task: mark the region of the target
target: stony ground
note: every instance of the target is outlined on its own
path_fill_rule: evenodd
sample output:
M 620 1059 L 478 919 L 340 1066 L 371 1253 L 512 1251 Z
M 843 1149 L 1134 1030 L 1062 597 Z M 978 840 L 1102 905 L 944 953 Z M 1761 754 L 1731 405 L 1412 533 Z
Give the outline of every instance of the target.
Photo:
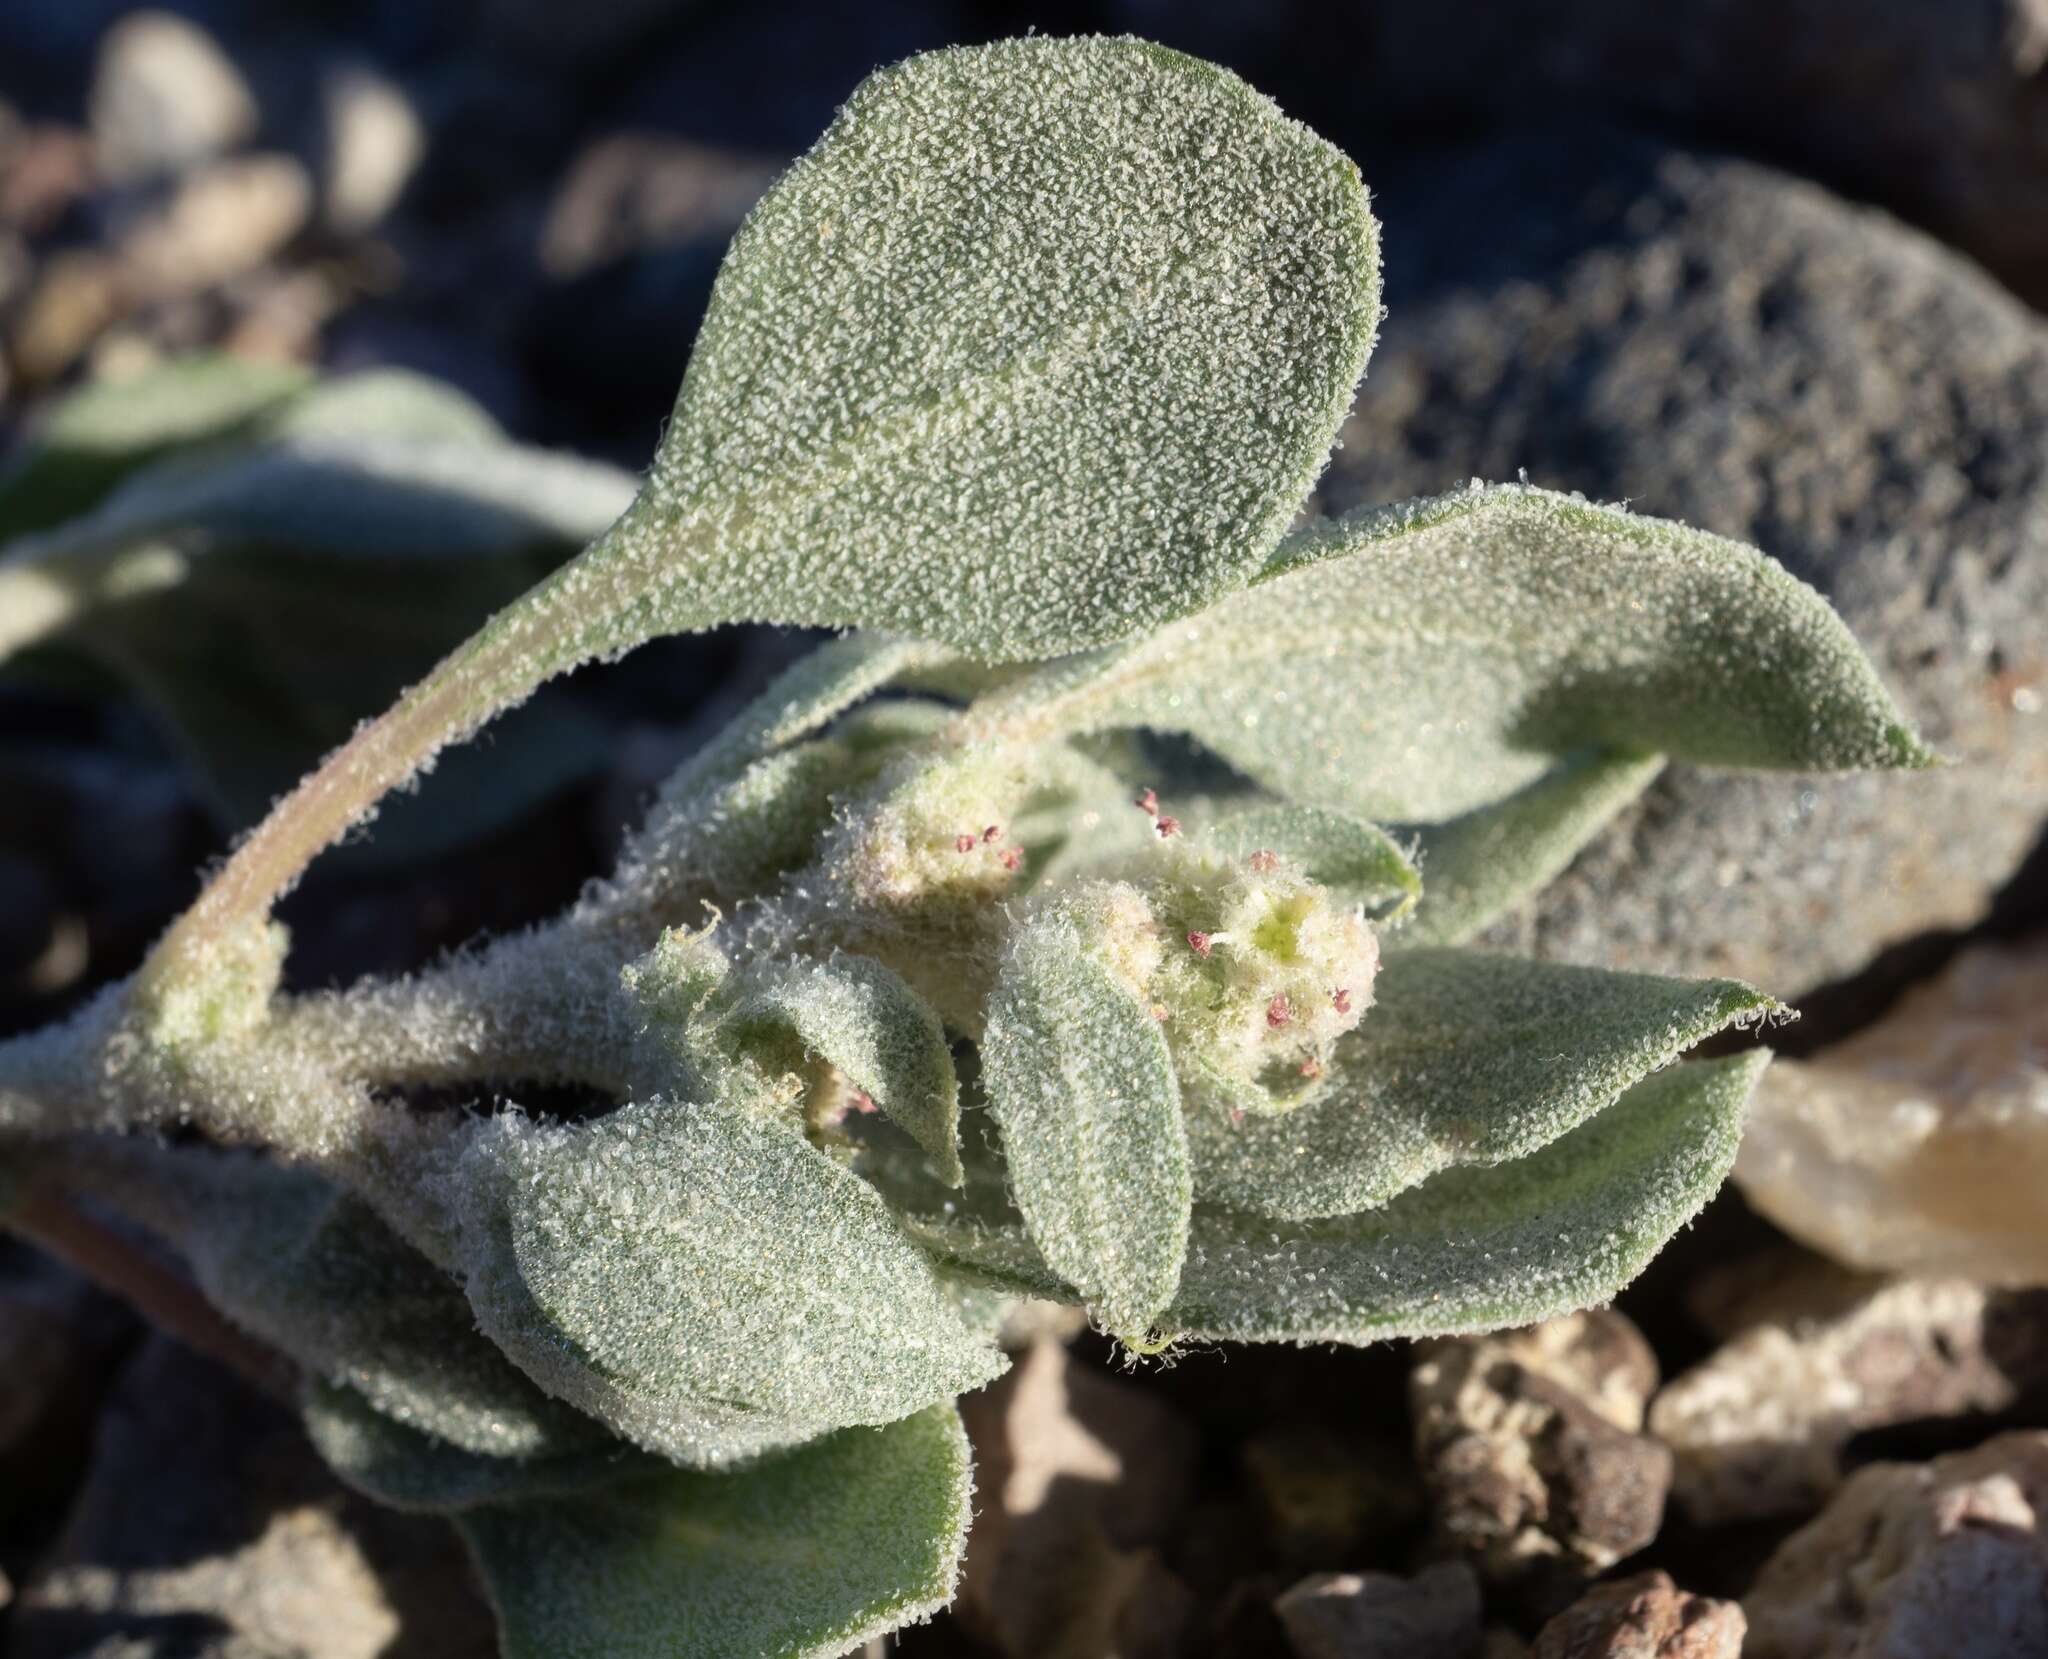
M 399 362 L 454 380 L 522 436 L 641 464 L 674 391 L 723 241 L 750 200 L 867 68 L 920 47 L 1038 28 L 1137 30 L 1233 64 L 1359 157 L 1386 228 L 1390 320 L 1321 501 L 1330 510 L 1517 473 L 1758 542 L 1831 594 L 1953 768 L 1908 780 L 1667 778 L 1499 939 L 1551 956 L 1751 978 L 1799 1003 L 1733 1186 L 1613 1309 L 1485 1340 L 1361 1352 L 1197 1351 L 1127 1374 L 1094 1336 L 1022 1327 L 1013 1374 L 970 1405 L 983 1503 L 961 1603 L 905 1651 L 1041 1656 L 1240 1654 L 1845 1659 L 2048 1655 L 2048 1105 L 2048 111 L 2048 7 L 2039 0 L 1417 0 L 1271 5 L 883 0 L 856 10 L 617 0 L 292 5 L 198 0 L 185 24 L 108 0 L 15 0 L 0 9 L 0 442 L 52 389 L 201 344 L 343 366 Z M 490 1624 L 450 1534 L 340 1493 L 285 1415 L 59 1271 L 0 1244 L 0 1651 L 24 1657 L 489 1654 Z M 89 686 L 47 678 L 0 686 L 0 1030 L 36 1025 L 134 962 L 225 834 L 143 718 Z M 466 937 L 552 911 L 602 864 L 629 815 L 715 705 L 768 673 L 789 642 L 740 636 L 651 651 L 576 690 L 614 735 L 602 768 L 464 857 L 399 873 L 325 872 L 294 900 L 298 971 L 314 982 L 406 967 Z

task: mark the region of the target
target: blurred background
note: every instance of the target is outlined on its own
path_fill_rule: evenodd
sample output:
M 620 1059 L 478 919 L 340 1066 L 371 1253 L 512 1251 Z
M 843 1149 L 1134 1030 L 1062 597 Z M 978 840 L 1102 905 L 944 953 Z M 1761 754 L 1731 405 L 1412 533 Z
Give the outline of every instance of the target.
M 2012 1006 L 2048 897 L 2048 0 L 1067 0 L 868 0 L 860 6 L 720 0 L 0 0 L 0 481 L 79 388 L 123 385 L 198 349 L 329 375 L 394 368 L 433 377 L 520 467 L 588 460 L 599 496 L 651 456 L 728 237 L 745 210 L 868 71 L 921 49 L 1022 33 L 1135 32 L 1231 66 L 1358 159 L 1384 228 L 1388 321 L 1316 512 L 1516 476 L 1690 521 L 1760 545 L 1830 594 L 1952 769 L 1913 781 L 1667 778 L 1498 941 L 1552 956 L 1755 978 L 1808 1011 L 1773 1043 L 1800 1053 L 1857 1028 L 1957 958 Z M 0 1615 L 0 1649 L 27 1655 L 488 1652 L 488 1629 L 443 1531 L 341 1498 L 295 1435 L 85 1291 L 0 1260 L 0 1610 L 33 1570 L 31 1603 Z M 256 585 L 148 640 L 135 620 L 0 665 L 0 1032 L 34 1027 L 129 968 L 263 801 L 425 663 L 376 655 L 330 592 L 280 594 Z M 1060 1411 L 1081 1410 L 1100 1449 L 1042 1475 L 1109 1491 L 1034 1569 L 1088 1584 L 1085 1616 L 1057 1627 L 1030 1577 L 972 1579 L 966 1617 L 921 1640 L 986 1653 L 1273 1652 L 1272 1595 L 1305 1570 L 1403 1556 L 1436 1502 L 1406 1450 L 1406 1360 L 1381 1354 L 1206 1360 L 1152 1381 L 1145 1402 L 1043 1374 L 983 1408 L 984 1493 L 1001 1490 L 1004 1435 L 1060 1437 Z M 646 794 L 713 720 L 799 648 L 786 636 L 740 631 L 659 645 L 549 693 L 492 739 L 496 790 L 451 767 L 374 842 L 325 861 L 291 906 L 300 983 L 405 969 L 476 934 L 549 914 L 599 870 Z M 1732 1197 L 1628 1302 L 1668 1376 L 1714 1347 L 1676 1292 L 1705 1261 L 1774 1236 Z M 1738 1593 L 1784 1530 L 1676 1523 L 1651 1550 L 1694 1588 Z M 262 755 L 222 754 L 180 674 L 224 704 L 235 742 L 269 721 Z M 467 588 L 444 593 L 452 640 L 488 607 Z M 2048 1378 L 2048 1309 L 2034 1307 L 2031 1381 Z M 2015 1049 L 2038 1090 L 2048 1059 L 2038 1034 Z M 1918 1421 L 1918 1395 L 1863 1421 Z

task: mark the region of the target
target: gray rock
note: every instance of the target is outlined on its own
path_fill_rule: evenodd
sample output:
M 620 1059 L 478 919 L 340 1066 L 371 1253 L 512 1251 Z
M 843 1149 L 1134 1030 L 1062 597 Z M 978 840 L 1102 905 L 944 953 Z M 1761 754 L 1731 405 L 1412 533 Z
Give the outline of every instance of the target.
M 9 1630 L 11 1659 L 68 1659 L 83 1652 L 138 1653 L 169 1659 L 486 1659 L 497 1652 L 494 1630 L 452 1531 L 440 1522 L 386 1511 L 342 1491 L 315 1456 L 289 1412 L 166 1339 L 155 1338 L 127 1366 L 103 1416 L 91 1467 L 55 1550 L 20 1587 Z
M 328 225 L 343 235 L 357 235 L 379 224 L 393 208 L 423 157 L 426 143 L 424 124 L 403 88 L 367 64 L 356 63 L 329 71 L 320 85 L 326 139 L 321 187 L 323 216 Z
M 1861 1470 L 1818 1518 L 1784 1542 L 1763 1568 L 1742 1604 L 1750 1625 L 1746 1659 L 2035 1659 L 2048 1653 L 2048 1535 L 2040 1520 L 2048 1504 L 2048 1431 L 2002 1435 L 1973 1450 L 1918 1464 L 1876 1464 Z
M 1789 995 L 1859 968 L 1880 948 L 1926 930 L 1973 923 L 2039 835 L 2048 801 L 2048 328 L 1973 267 L 1891 220 L 1754 165 L 1683 154 L 1614 132 L 1593 131 L 1468 150 L 1424 163 L 1365 168 L 1382 188 L 1391 319 L 1323 493 L 1335 509 L 1447 489 L 1474 477 L 1528 477 L 1757 543 L 1830 596 L 1932 742 L 1958 763 L 1936 773 L 1828 779 L 1673 772 L 1618 821 L 1531 910 L 1493 929 L 1489 943 L 1622 967 L 1738 974 Z
M 1672 1474 L 1671 1452 L 1639 1432 L 1656 1377 L 1655 1359 L 1641 1335 L 1620 1314 L 1601 1309 L 1494 1336 L 1423 1344 L 1409 1387 L 1419 1463 L 1430 1492 L 1438 1541 L 1472 1559 L 1490 1584 L 1528 1587 L 1539 1602 L 1576 1580 L 1591 1577 L 1655 1538 Z
M 1702 1525 L 1814 1510 L 1841 1485 L 1843 1448 L 1859 1432 L 1930 1418 L 2003 1410 L 2048 1382 L 2048 1291 L 2000 1292 L 1960 1279 L 1887 1279 L 1850 1273 L 1796 1252 L 1784 1250 L 1734 1265 L 1701 1290 L 1716 1325 L 1733 1333 L 1723 1348 L 1667 1385 L 1651 1406 L 1650 1427 L 1677 1455 L 1673 1495 L 1691 1518 Z
M 1740 1659 L 1746 1626 L 1741 1608 L 1733 1603 L 1695 1596 L 1678 1589 L 1668 1574 L 1657 1570 L 1596 1587 L 1572 1607 L 1546 1623 L 1533 1648 L 1532 1659 Z
M 1297 1659 L 1471 1659 L 1481 1643 L 1481 1602 L 1477 1577 L 1467 1563 L 1447 1562 L 1431 1566 L 1412 1579 L 1379 1572 L 1312 1575 L 1291 1587 L 1273 1603 Z
M 102 40 L 89 99 L 89 117 L 102 170 L 112 179 L 125 180 L 172 172 L 218 157 L 253 135 L 258 121 L 256 102 L 246 82 L 209 34 L 195 23 L 166 11 L 135 11 L 110 29 Z

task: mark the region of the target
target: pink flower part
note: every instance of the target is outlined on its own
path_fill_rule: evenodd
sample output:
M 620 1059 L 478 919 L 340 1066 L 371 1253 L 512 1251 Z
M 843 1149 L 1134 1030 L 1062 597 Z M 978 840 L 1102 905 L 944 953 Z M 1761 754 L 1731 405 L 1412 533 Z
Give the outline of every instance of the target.
M 1159 816 L 1159 804 L 1156 791 L 1148 786 L 1136 799 L 1134 803 L 1140 810 L 1155 818 Z
M 954 844 L 957 852 L 963 854 L 970 852 L 979 844 L 975 836 L 963 833 L 957 836 Z
M 1337 1013 L 1344 1015 L 1351 1013 L 1353 1005 L 1351 995 L 1348 988 L 1338 988 L 1333 994 L 1333 1004 Z
M 1187 933 L 1186 938 L 1189 947 L 1200 957 L 1207 960 L 1212 954 L 1211 934 L 1198 930 Z
M 1269 850 L 1258 850 L 1249 855 L 1247 862 L 1249 868 L 1255 872 L 1266 873 L 1276 868 L 1278 863 L 1278 856 Z
M 1162 839 L 1170 837 L 1178 833 L 1180 829 L 1179 821 L 1174 816 L 1162 815 L 1157 818 L 1156 827 L 1158 833 Z
M 984 829 L 981 839 L 984 844 L 991 844 L 1000 839 L 1002 834 L 1001 825 L 991 824 Z
M 1286 1026 L 1292 1018 L 1292 1011 L 1288 999 L 1284 993 L 1273 997 L 1266 1010 L 1266 1020 L 1269 1027 L 1277 1029 Z

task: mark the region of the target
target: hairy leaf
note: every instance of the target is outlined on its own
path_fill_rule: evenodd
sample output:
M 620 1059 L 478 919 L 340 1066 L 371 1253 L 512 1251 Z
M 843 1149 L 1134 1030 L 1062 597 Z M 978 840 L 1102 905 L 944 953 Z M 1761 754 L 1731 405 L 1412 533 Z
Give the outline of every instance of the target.
M 136 377 L 87 384 L 60 400 L 0 465 L 0 545 L 18 535 L 51 526 L 88 509 L 132 471 L 180 451 L 226 443 L 261 428 L 264 417 L 287 405 L 308 386 L 311 377 L 303 367 L 224 355 L 205 355 L 166 363 Z
M 1567 756 L 1536 780 L 1493 803 L 1434 825 L 1396 826 L 1395 834 L 1413 836 L 1426 883 L 1425 899 L 1398 936 L 1402 945 L 1443 945 L 1463 943 L 1522 898 L 1545 887 L 1624 805 L 1636 798 L 1663 769 L 1663 758 L 1584 751 Z
M 1356 515 L 1297 533 L 1256 588 L 1131 645 L 1053 667 L 993 698 L 978 718 L 988 731 L 1042 735 L 1136 724 L 1186 732 L 1277 793 L 1372 819 L 1438 820 L 1481 808 L 1539 779 L 1556 755 L 1587 747 L 1660 754 L 1697 764 L 1824 771 L 1931 764 L 1851 636 L 1822 597 L 1756 550 L 1699 531 L 1527 487 L 1497 485 Z
M 1178 1335 L 1215 1339 L 1363 1343 L 1394 1337 L 1468 1333 L 1531 1323 L 1611 1299 L 1716 1191 L 1733 1161 L 1746 1101 L 1769 1056 L 1760 1051 L 1724 1060 L 1685 1063 L 1645 1079 L 1610 1109 L 1530 1157 L 1488 1168 L 1447 1171 L 1374 1213 L 1315 1222 L 1287 1222 L 1199 1206 L 1179 1299 L 1165 1322 Z
M 626 524 L 575 574 L 593 601 L 625 614 L 588 638 L 612 650 L 654 633 L 732 619 L 887 626 L 992 658 L 1034 657 L 1127 636 L 1239 586 L 1262 565 L 1323 464 L 1370 347 L 1378 303 L 1375 230 L 1353 165 L 1230 73 L 1135 40 L 1037 38 L 929 53 L 869 77 L 821 140 L 754 209 L 729 252 L 649 484 Z
M 1018 1204 L 1044 1257 L 1085 1299 L 1114 1333 L 1136 1343 L 1174 1294 L 1185 1246 L 1192 1187 L 1179 1089 L 1164 1035 L 1150 1010 L 1096 958 L 1071 918 L 1050 911 L 1017 930 L 990 1001 L 981 1058 L 991 1114 L 999 1126 Z
M 1301 864 L 1310 877 L 1329 889 L 1335 902 L 1381 911 L 1391 904 L 1396 914 L 1412 905 L 1423 891 L 1422 876 L 1393 836 L 1379 826 L 1317 807 L 1273 803 L 1225 812 L 1205 828 L 1205 842 L 1227 857 L 1240 859 L 1263 849 L 1280 853 Z
M 956 1185 L 963 1179 L 958 1150 L 959 1089 L 946 1036 L 937 1015 L 896 973 L 871 958 L 842 954 L 827 959 L 782 963 L 758 976 L 746 1001 L 746 1013 L 766 1014 L 787 1023 L 802 1041 L 866 1093 L 933 1158 L 942 1178 Z
M 244 1155 L 116 1142 L 81 1150 L 95 1193 L 161 1234 L 185 1256 L 203 1293 L 235 1323 L 283 1351 L 320 1379 L 349 1386 L 384 1414 L 468 1451 L 500 1457 L 528 1457 L 586 1449 L 609 1440 L 600 1425 L 543 1393 L 481 1335 L 459 1285 L 392 1232 L 366 1205 L 312 1174 Z
M 485 1331 L 546 1387 L 651 1450 L 692 1466 L 720 1466 L 845 1425 L 891 1421 L 990 1380 L 1003 1360 L 962 1325 L 925 1262 L 868 1185 L 786 1129 L 735 1107 L 644 1101 L 578 1127 L 543 1127 L 506 1115 L 482 1130 L 465 1166 L 462 1221 L 470 1297 Z
M 273 418 L 296 435 L 221 454 L 165 462 L 137 473 L 87 516 L 11 545 L 0 568 L 0 593 L 23 601 L 0 606 L 0 647 L 39 642 L 83 652 L 141 691 L 192 758 L 227 823 L 251 823 L 293 779 L 490 613 L 616 516 L 632 494 L 631 478 L 606 467 L 491 441 L 465 399 L 409 377 L 363 376 L 308 394 Z M 457 754 L 427 809 L 401 803 L 369 845 L 382 857 L 425 857 L 493 827 L 590 768 L 600 751 L 590 720 L 562 700 L 544 700 L 506 724 L 489 753 Z M 383 414 L 391 428 L 366 439 L 353 426 Z
M 607 1436 L 576 1449 L 524 1457 L 487 1455 L 404 1423 L 373 1406 L 364 1395 L 347 1386 L 315 1382 L 300 1403 L 307 1431 L 317 1451 L 343 1481 L 377 1502 L 405 1511 L 449 1514 L 488 1503 L 567 1496 L 663 1472 L 666 1464 Z
M 1199 1197 L 1265 1215 L 1302 1218 L 1345 1214 L 1374 1207 L 1454 1164 L 1494 1164 L 1524 1157 L 1599 1112 L 1640 1079 L 1729 1022 L 1772 1008 L 1770 998 L 1733 980 L 1693 981 L 1550 964 L 1451 948 L 1390 952 L 1378 980 L 1375 1006 L 1339 1045 L 1327 1087 L 1310 1103 L 1282 1116 L 1234 1118 L 1214 1105 L 1188 1113 Z
M 939 1609 L 954 1593 L 971 1507 L 970 1449 L 956 1413 L 946 1404 L 878 1429 L 851 1429 L 741 1471 L 715 1474 L 675 1470 L 597 1494 L 488 1507 L 458 1516 L 498 1613 L 506 1659 L 754 1659 L 762 1655 L 838 1655 Z

